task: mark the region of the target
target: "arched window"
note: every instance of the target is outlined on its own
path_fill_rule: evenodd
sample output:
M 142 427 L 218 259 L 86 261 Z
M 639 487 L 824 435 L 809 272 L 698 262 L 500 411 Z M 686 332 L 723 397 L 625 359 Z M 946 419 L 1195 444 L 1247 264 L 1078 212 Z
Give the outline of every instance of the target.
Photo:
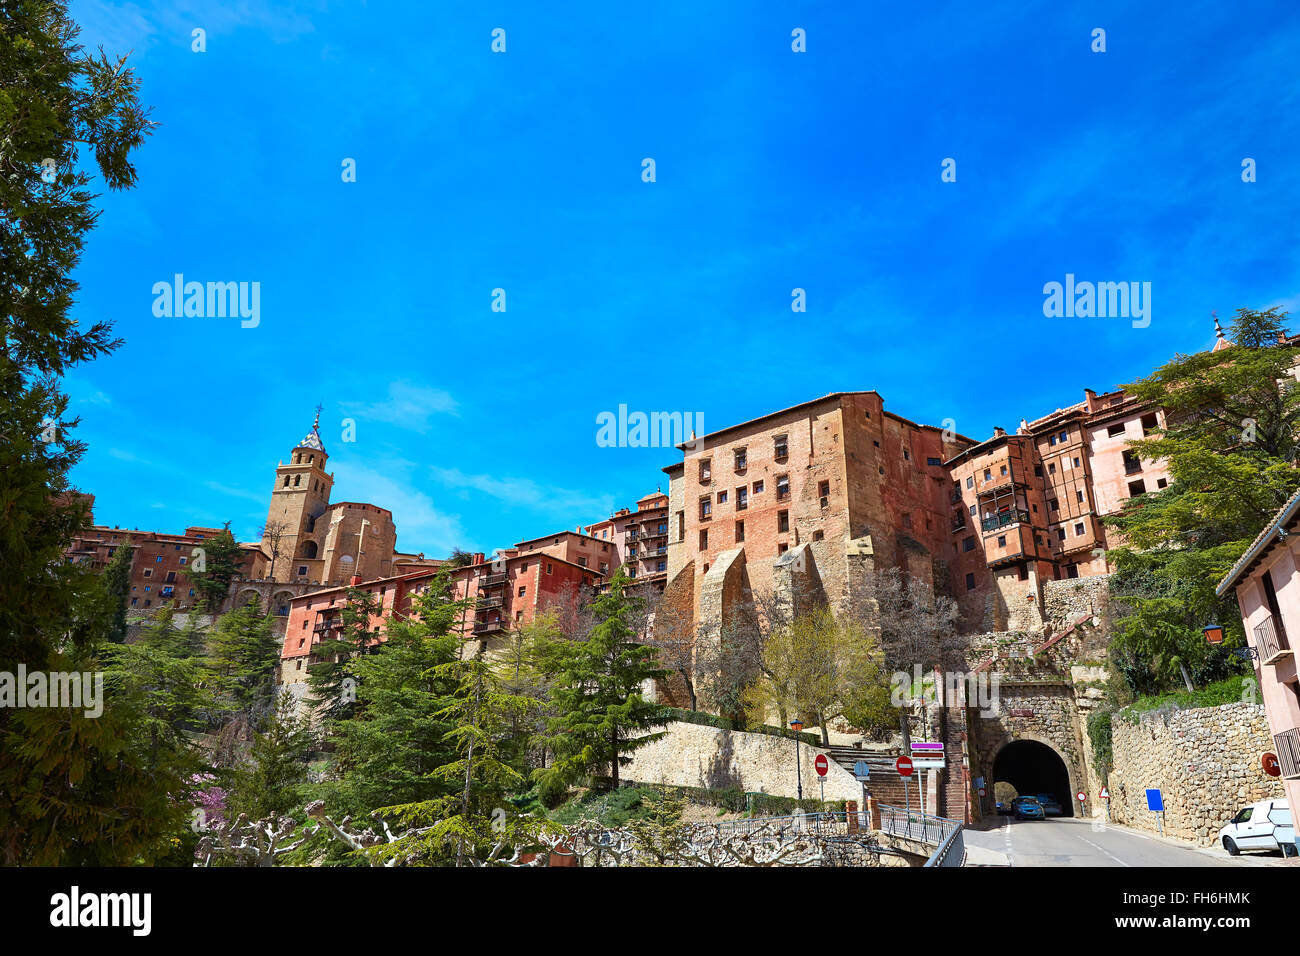
M 289 487 L 290 481 L 290 476 L 286 475 L 284 479 L 283 487 Z
M 313 559 L 317 557 L 318 551 L 318 546 L 316 542 L 312 540 L 303 541 L 300 551 L 300 556 L 307 559 Z
M 301 476 L 294 476 L 294 487 L 299 487 L 300 483 Z

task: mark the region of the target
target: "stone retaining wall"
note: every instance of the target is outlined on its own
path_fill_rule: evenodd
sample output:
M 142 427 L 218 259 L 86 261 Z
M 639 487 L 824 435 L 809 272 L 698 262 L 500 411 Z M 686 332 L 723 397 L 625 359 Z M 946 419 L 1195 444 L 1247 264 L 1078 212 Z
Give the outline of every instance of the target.
M 1244 805 L 1267 797 L 1284 795 L 1279 779 L 1264 774 L 1259 757 L 1274 747 L 1262 704 L 1236 703 L 1215 707 L 1143 714 L 1134 725 L 1117 713 L 1112 719 L 1113 767 L 1108 778 L 1113 820 L 1153 832 L 1157 831 L 1157 815 L 1147 809 L 1145 789 L 1158 788 L 1163 792 L 1165 834 L 1206 845 L 1214 844 L 1219 829 Z
M 786 797 L 797 797 L 795 742 L 791 739 L 761 734 L 725 730 L 708 726 L 672 721 L 665 728 L 667 735 L 634 752 L 631 764 L 620 769 L 621 778 L 641 783 L 719 789 L 738 787 L 744 790 Z M 862 787 L 848 771 L 831 761 L 825 784 L 825 800 L 862 800 Z M 809 745 L 799 743 L 804 799 L 819 799 L 821 792 L 813 762 L 819 751 Z

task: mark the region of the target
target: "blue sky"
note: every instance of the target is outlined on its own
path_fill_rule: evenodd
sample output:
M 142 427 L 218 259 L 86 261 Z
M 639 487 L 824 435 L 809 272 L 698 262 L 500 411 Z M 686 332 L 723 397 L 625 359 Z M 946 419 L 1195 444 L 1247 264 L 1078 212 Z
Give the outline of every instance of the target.
M 98 522 L 169 531 L 226 520 L 247 541 L 262 524 L 276 464 L 308 429 L 318 401 L 338 500 L 368 501 L 393 510 L 401 550 L 489 549 L 600 518 L 663 484 L 674 449 L 598 447 L 596 415 L 619 408 L 696 412 L 710 431 L 837 390 L 876 388 L 892 412 L 978 437 L 1080 400 L 1084 386 L 1103 391 L 1213 341 L 1210 312 L 1299 303 L 1300 143 L 1300 8 L 1293 2 L 878 4 L 741 2 L 617 7 L 598 3 L 74 2 L 85 45 L 128 52 L 159 128 L 137 155 L 139 187 L 107 196 L 80 268 L 79 317 L 112 320 L 127 344 L 111 357 L 75 369 L 67 382 L 89 451 L 72 478 L 95 496 Z M 152 286 L 179 273 L 189 280 L 260 282 L 260 320 L 155 317 Z M 1153 320 L 1043 317 L 1044 282 L 1078 280 L 1151 282 Z M 806 289 L 807 313 L 791 312 L 791 289 Z M 1258 182 L 1241 182 L 1242 158 L 1256 160 Z M 941 182 L 941 161 L 956 159 L 957 182 Z M 791 51 L 792 29 L 806 30 L 807 53 Z M 506 53 L 491 52 L 492 29 L 506 30 Z M 343 159 L 356 160 L 357 182 L 342 182 Z M 1106 53 L 1091 52 L 1096 27 L 1106 29 Z M 191 51 L 193 29 L 206 30 L 206 52 Z M 494 288 L 506 290 L 506 312 L 491 311 Z M 645 157 L 656 160 L 656 182 L 641 181 Z M 341 441 L 345 417 L 356 420 L 356 441 Z

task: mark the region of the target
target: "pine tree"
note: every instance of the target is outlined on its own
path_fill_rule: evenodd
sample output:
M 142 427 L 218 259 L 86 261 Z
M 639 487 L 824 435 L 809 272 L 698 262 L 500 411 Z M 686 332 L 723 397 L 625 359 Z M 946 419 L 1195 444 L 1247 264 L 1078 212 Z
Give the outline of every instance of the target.
M 348 588 L 339 616 L 342 626 L 337 635 L 314 645 L 312 654 L 316 662 L 309 666 L 308 683 L 322 720 L 335 721 L 348 719 L 354 714 L 356 678 L 350 667 L 351 662 L 365 654 L 377 639 L 371 629 L 371 620 L 380 610 L 376 596 L 358 588 Z
M 188 566 L 188 576 L 196 595 L 196 608 L 215 614 L 217 609 L 228 594 L 231 582 L 240 574 L 240 563 L 245 553 L 236 541 L 227 523 L 216 536 L 205 539 Z
M 106 322 L 80 328 L 70 313 L 77 287 L 72 277 L 97 214 L 90 174 L 80 169 L 81 150 L 111 189 L 129 188 L 136 179 L 130 158 L 152 127 L 137 99 L 138 81 L 124 61 L 88 53 L 76 43 L 77 30 L 63 1 L 0 4 L 0 310 L 0 620 L 0 671 L 97 669 L 95 646 L 113 627 L 102 613 L 104 591 L 91 570 L 67 564 L 62 555 L 87 522 L 86 502 L 69 494 L 68 471 L 84 454 L 57 379 L 72 367 L 112 351 L 118 344 Z M 0 709 L 0 853 L 6 863 L 123 863 L 155 858 L 169 824 L 169 780 L 143 769 L 131 744 L 132 717 L 111 699 L 98 719 L 60 708 Z
M 226 792 L 226 807 L 232 816 L 244 813 L 253 821 L 275 817 L 296 809 L 304 794 L 308 773 L 308 762 L 316 744 L 316 739 L 309 719 L 297 711 L 293 694 L 285 689 L 278 698 L 273 711 L 253 738 L 246 761 L 231 776 L 231 783 Z
M 450 579 L 442 573 L 414 600 L 412 617 L 390 620 L 382 653 L 365 655 L 349 662 L 343 673 L 356 679 L 356 716 L 325 724 L 335 750 L 335 768 L 339 778 L 330 795 L 331 810 L 366 814 L 380 807 L 417 802 L 449 794 L 453 786 L 434 772 L 451 759 L 452 745 L 445 737 L 453 727 L 445 711 L 453 688 L 437 668 L 455 659 L 458 641 L 452 633 L 463 605 L 450 600 Z
M 129 537 L 125 537 L 116 547 L 109 563 L 101 575 L 102 586 L 110 605 L 111 623 L 105 639 L 113 643 L 125 643 L 127 635 L 127 606 L 130 588 L 130 575 L 133 553 Z
M 208 636 L 206 668 L 210 676 L 209 686 L 214 696 L 213 722 L 223 724 L 235 722 L 252 732 L 272 712 L 276 696 L 275 673 L 279 661 L 282 644 L 274 632 L 272 619 L 264 615 L 255 601 L 218 617 Z
M 391 845 L 385 855 L 408 856 L 412 854 L 429 863 L 451 858 L 458 867 L 487 856 L 492 846 L 504 839 L 514 816 L 508 809 L 507 793 L 526 778 L 507 761 L 512 729 L 534 704 L 530 698 L 506 692 L 499 668 L 485 659 L 485 646 L 480 643 L 476 651 L 435 667 L 432 675 L 451 684 L 450 702 L 438 713 L 452 724 L 443 739 L 453 746 L 453 759 L 435 769 L 433 775 L 455 789 L 441 798 L 384 809 L 405 824 L 427 830 Z
M 584 774 L 610 773 L 606 784 L 618 788 L 620 767 L 630 762 L 630 753 L 663 736 L 663 732 L 645 732 L 666 722 L 664 708 L 642 696 L 642 685 L 648 680 L 663 680 L 668 672 L 658 666 L 654 649 L 638 642 L 637 617 L 640 601 L 626 594 L 627 577 L 620 568 L 611 581 L 608 590 L 594 599 L 592 609 L 596 624 L 585 640 L 552 642 L 541 664 L 555 681 L 551 694 L 558 712 L 548 722 L 546 740 L 557 757 L 552 765 L 536 773 L 540 785 L 553 791 L 559 784 L 568 784 Z

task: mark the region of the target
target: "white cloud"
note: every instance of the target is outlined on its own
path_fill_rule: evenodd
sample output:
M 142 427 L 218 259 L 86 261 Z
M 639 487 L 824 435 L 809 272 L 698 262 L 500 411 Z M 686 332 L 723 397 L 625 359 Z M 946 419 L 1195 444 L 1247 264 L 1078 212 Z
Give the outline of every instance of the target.
M 387 400 L 373 403 L 355 402 L 342 402 L 341 406 L 345 413 L 367 420 L 388 423 L 407 430 L 423 433 L 429 429 L 429 418 L 435 414 L 458 415 L 458 407 L 454 398 L 446 391 L 401 381 L 389 383 L 389 396 Z
M 513 505 L 538 509 L 545 513 L 563 516 L 565 520 L 573 524 L 601 519 L 612 510 L 612 497 L 608 495 L 596 495 L 580 491 L 539 485 L 530 479 L 466 474 L 457 469 L 447 469 L 434 466 L 429 471 L 437 481 L 450 487 L 473 490 Z
M 397 550 L 404 552 L 422 552 L 430 556 L 443 556 L 456 547 L 470 548 L 472 543 L 466 541 L 458 516 L 444 513 L 438 510 L 429 496 L 413 489 L 407 469 L 409 463 L 381 460 L 370 467 L 349 462 L 335 462 L 332 500 L 370 503 L 391 511 L 398 535 Z
M 253 492 L 246 489 L 232 487 L 210 480 L 204 482 L 205 486 L 224 495 L 241 498 L 261 503 L 267 503 L 269 499 L 267 495 Z

